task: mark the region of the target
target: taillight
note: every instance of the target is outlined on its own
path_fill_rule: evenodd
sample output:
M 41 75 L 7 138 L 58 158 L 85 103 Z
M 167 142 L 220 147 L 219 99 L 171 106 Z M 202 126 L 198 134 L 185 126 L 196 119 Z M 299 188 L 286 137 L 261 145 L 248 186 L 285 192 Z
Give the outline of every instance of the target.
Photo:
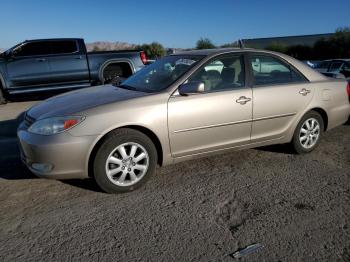
M 350 82 L 348 82 L 347 87 L 347 93 L 350 99 Z
M 141 59 L 144 65 L 145 64 L 147 63 L 147 56 L 145 52 L 143 51 L 141 51 L 140 54 Z

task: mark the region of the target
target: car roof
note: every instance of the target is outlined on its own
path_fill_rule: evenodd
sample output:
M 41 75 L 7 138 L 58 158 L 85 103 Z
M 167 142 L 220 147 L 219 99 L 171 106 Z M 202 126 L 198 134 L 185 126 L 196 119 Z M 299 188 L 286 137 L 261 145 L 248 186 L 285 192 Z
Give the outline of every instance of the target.
M 253 50 L 255 49 L 245 48 L 216 48 L 212 49 L 204 49 L 194 50 L 182 51 L 171 55 L 205 55 L 203 56 L 215 55 L 223 53 L 232 52 L 237 52 L 247 50 Z
M 23 41 L 25 42 L 31 42 L 46 41 L 58 41 L 73 40 L 84 40 L 81 38 L 50 38 L 46 39 L 31 39 Z
M 350 62 L 350 59 L 326 59 L 328 60 L 323 60 L 319 62 Z

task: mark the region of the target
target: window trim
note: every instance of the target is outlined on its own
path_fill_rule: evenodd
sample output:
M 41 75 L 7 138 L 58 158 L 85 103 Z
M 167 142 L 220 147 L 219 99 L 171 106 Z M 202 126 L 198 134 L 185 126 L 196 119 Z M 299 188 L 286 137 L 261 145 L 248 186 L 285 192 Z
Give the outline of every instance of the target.
M 46 57 L 50 54 L 43 54 L 41 55 L 14 55 L 15 58 L 25 58 L 40 57 L 46 56 L 44 57 Z M 24 46 L 28 44 L 37 43 L 44 43 L 48 41 L 27 41 L 29 42 L 25 42 L 21 44 L 13 49 L 14 50 L 20 47 Z M 51 50 L 51 45 L 49 49 Z
M 67 53 L 61 53 L 57 54 L 53 53 L 38 55 L 31 55 L 19 56 L 15 55 L 14 57 L 19 59 L 26 58 L 46 57 L 52 57 L 70 55 L 77 54 L 81 53 L 81 51 L 77 40 L 52 40 L 44 41 L 38 40 L 40 41 L 28 41 L 23 43 L 18 46 L 14 47 L 17 48 L 28 44 L 37 43 L 48 43 L 50 46 L 51 53 L 53 51 L 51 43 L 53 42 L 66 41 L 70 41 L 75 42 L 77 48 L 75 52 Z
M 241 58 L 244 65 L 242 68 L 244 68 L 245 80 L 244 86 L 238 88 L 226 89 L 219 90 L 207 92 L 201 92 L 193 95 L 207 94 L 221 92 L 226 92 L 250 88 L 248 84 L 250 82 L 247 65 L 246 57 L 246 53 L 244 52 L 231 52 L 229 53 L 219 54 L 212 57 L 206 61 L 198 68 L 187 77 L 185 81 L 184 81 L 176 88 L 175 93 L 178 92 L 178 88 L 183 84 L 187 83 L 190 78 L 201 70 L 209 64 L 214 61 L 221 57 L 237 56 Z
M 251 87 L 257 88 L 262 87 L 273 86 L 288 85 L 303 84 L 311 82 L 294 66 L 283 58 L 275 54 L 273 54 L 266 52 L 256 52 L 252 51 L 254 52 L 246 52 L 247 62 L 249 68 L 250 80 Z M 292 70 L 304 80 L 300 81 L 292 82 L 281 83 L 277 83 L 263 84 L 257 85 L 255 84 L 255 80 L 253 70 L 250 64 L 251 64 L 251 60 L 252 56 L 265 56 L 275 58 L 291 70 Z
M 54 53 L 53 53 L 48 56 L 57 56 L 68 55 L 75 54 L 80 52 L 79 49 L 79 45 L 77 40 L 51 40 L 50 43 L 51 48 L 52 52 L 53 50 L 51 43 L 56 42 L 70 41 L 75 42 L 76 47 L 76 51 L 67 53 L 58 53 L 60 54 Z

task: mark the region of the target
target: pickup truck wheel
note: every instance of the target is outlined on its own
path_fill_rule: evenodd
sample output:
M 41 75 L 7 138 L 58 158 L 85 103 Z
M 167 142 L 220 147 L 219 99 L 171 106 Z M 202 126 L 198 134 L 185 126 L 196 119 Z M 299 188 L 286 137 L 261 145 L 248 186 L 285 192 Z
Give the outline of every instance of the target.
M 108 193 L 119 193 L 128 192 L 136 189 L 143 185 L 155 172 L 157 161 L 157 152 L 153 143 L 149 137 L 138 131 L 131 129 L 118 129 L 110 134 L 103 142 L 97 151 L 93 164 L 94 177 L 102 190 Z
M 7 102 L 6 98 L 5 98 L 3 89 L 2 89 L 0 85 L 0 104 L 6 104 Z
M 127 79 L 128 78 L 120 77 L 119 76 L 114 78 L 113 78 L 110 83 L 114 85 L 120 85 L 121 83 Z
M 318 145 L 323 134 L 324 128 L 324 123 L 323 119 L 319 113 L 314 111 L 311 111 L 304 115 L 304 116 L 300 121 L 294 133 L 292 144 L 295 151 L 299 154 L 307 153 L 313 151 Z
M 103 84 L 119 84 L 131 75 L 132 75 L 132 71 L 128 63 L 119 62 L 121 63 L 112 64 L 108 65 L 103 71 Z

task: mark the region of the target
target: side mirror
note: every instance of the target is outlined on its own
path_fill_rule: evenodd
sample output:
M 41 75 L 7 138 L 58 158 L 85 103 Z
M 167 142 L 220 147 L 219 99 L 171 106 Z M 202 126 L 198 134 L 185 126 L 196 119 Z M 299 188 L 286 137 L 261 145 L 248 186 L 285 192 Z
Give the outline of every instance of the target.
M 205 90 L 205 86 L 203 82 L 197 81 L 193 81 L 181 85 L 178 89 L 179 94 L 185 96 L 191 94 L 203 93 Z

